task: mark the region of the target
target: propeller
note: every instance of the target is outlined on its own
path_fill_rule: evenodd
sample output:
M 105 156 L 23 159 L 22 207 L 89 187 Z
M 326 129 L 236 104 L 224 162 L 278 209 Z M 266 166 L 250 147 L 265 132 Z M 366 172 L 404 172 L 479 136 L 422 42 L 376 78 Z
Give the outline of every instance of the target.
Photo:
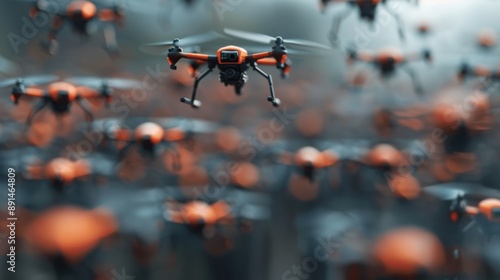
M 54 81 L 58 81 L 59 77 L 55 75 L 38 75 L 34 76 L 22 77 L 8 79 L 0 82 L 0 88 L 16 85 L 20 86 L 21 85 L 26 85 L 24 86 L 43 84 L 49 83 Z
M 160 124 L 167 128 L 179 128 L 185 131 L 190 133 L 201 134 L 208 134 L 216 132 L 220 128 L 219 124 L 209 121 L 195 119 L 185 118 L 152 118 L 151 120 Z
M 178 47 L 195 48 L 201 45 L 207 44 L 214 41 L 225 37 L 216 32 L 210 31 L 211 32 L 202 33 L 186 37 L 181 39 L 177 38 L 171 40 L 154 43 L 142 45 L 140 48 L 140 50 L 146 53 L 153 54 L 164 53 L 170 47 Z
M 225 28 L 224 33 L 230 36 L 241 39 L 255 42 L 263 44 L 271 44 L 273 43 L 278 46 L 282 46 L 284 44 L 301 47 L 314 48 L 325 50 L 330 50 L 330 47 L 322 44 L 307 40 L 301 39 L 285 39 L 280 36 L 274 37 L 268 35 L 237 30 Z
M 443 200 L 453 200 L 457 198 L 462 196 L 483 197 L 500 198 L 500 191 L 486 187 L 477 184 L 465 183 L 452 182 L 450 183 L 441 184 L 430 186 L 423 188 L 423 192 L 433 197 Z
M 130 89 L 137 86 L 141 86 L 140 82 L 136 80 L 123 78 L 112 78 L 90 77 L 78 77 L 76 78 L 72 78 L 67 81 L 69 82 L 78 85 L 86 86 L 94 88 L 104 88 L 125 89 Z
M 299 56 L 304 57 L 302 56 L 315 57 L 322 57 L 324 54 L 320 52 L 315 52 L 311 53 L 310 51 L 300 49 L 291 49 L 287 48 L 287 55 Z M 261 46 L 251 45 L 239 45 L 242 47 L 250 53 L 255 53 L 268 51 L 269 49 L 265 47 Z
M 141 86 L 140 82 L 132 79 L 116 78 L 112 78 L 86 77 L 77 77 L 79 78 L 74 78 L 67 80 L 72 84 L 85 86 L 97 89 L 99 89 L 99 93 L 106 99 L 106 107 L 111 103 L 111 99 L 113 90 L 111 89 L 119 89 L 123 90 L 131 88 Z

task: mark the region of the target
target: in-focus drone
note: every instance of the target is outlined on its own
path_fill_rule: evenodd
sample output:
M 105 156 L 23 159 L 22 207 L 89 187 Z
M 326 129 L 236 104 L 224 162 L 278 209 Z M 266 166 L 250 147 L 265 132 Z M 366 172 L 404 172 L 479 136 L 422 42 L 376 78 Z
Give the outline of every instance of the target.
M 53 16 L 50 26 L 50 30 L 48 34 L 47 41 L 42 42 L 42 46 L 53 56 L 59 49 L 59 44 L 57 40 L 57 35 L 66 21 L 72 26 L 74 31 L 80 35 L 88 36 L 92 31 L 89 23 L 96 21 L 107 23 L 103 30 L 106 46 L 106 50 L 113 55 L 117 54 L 118 48 L 116 37 L 115 24 L 122 25 L 125 18 L 124 9 L 115 3 L 111 4 L 99 1 L 79 0 L 69 1 L 66 5 L 62 5 L 54 1 L 44 0 L 36 0 L 30 11 L 30 16 L 34 18 L 41 12 L 49 14 Z
M 407 67 L 407 63 L 414 61 L 423 59 L 430 62 L 432 59 L 430 50 L 424 50 L 419 53 L 412 53 L 404 55 L 398 50 L 386 48 L 381 50 L 376 54 L 369 53 L 364 51 L 359 51 L 352 49 L 348 49 L 348 63 L 350 63 L 354 60 L 359 60 L 373 64 L 380 72 L 382 78 L 388 78 L 394 75 L 395 71 L 397 70 L 397 66 L 406 66 L 403 68 L 412 80 L 415 92 L 419 94 L 423 94 L 423 89 L 414 72 L 411 68 Z
M 66 81 L 59 81 L 57 76 L 50 75 L 46 76 L 33 76 L 25 78 L 14 78 L 0 82 L 0 88 L 12 85 L 11 98 L 16 105 L 21 97 L 32 97 L 41 99 L 34 107 L 30 113 L 27 122 L 28 126 L 32 123 L 33 117 L 46 106 L 49 105 L 58 118 L 68 113 L 73 102 L 79 105 L 85 113 L 88 122 L 92 122 L 93 116 L 90 108 L 86 99 L 92 99 L 103 98 L 108 105 L 112 99 L 112 89 L 126 89 L 138 85 L 137 81 L 125 79 L 104 79 L 93 77 L 77 78 Z M 39 85 L 48 84 L 45 89 L 40 88 Z
M 191 105 L 194 109 L 201 106 L 201 102 L 196 99 L 196 95 L 199 82 L 217 67 L 220 71 L 219 76 L 219 80 L 226 86 L 233 86 L 236 94 L 241 95 L 242 89 L 248 79 L 246 71 L 250 67 L 268 80 L 270 91 L 270 96 L 266 99 L 276 107 L 280 106 L 280 101 L 275 95 L 272 77 L 259 68 L 258 65 L 274 65 L 281 70 L 282 77 L 286 77 L 290 71 L 290 62 L 287 56 L 287 51 L 285 44 L 301 46 L 310 48 L 329 49 L 329 47 L 316 43 L 304 40 L 294 40 L 284 39 L 279 36 L 274 38 L 270 36 L 228 29 L 224 29 L 225 34 L 240 39 L 267 44 L 274 42 L 274 45 L 270 51 L 249 54 L 244 48 L 232 45 L 226 46 L 218 49 L 215 55 L 196 53 L 184 52 L 181 47 L 183 40 L 177 39 L 170 41 L 146 45 L 150 47 L 162 47 L 171 46 L 168 51 L 167 60 L 173 70 L 177 69 L 176 63 L 182 59 L 189 59 L 208 64 L 208 68 L 198 76 L 195 79 L 193 91 L 191 98 L 181 98 L 181 102 Z M 199 41 L 205 41 L 206 35 L 196 36 L 187 37 L 185 41 L 195 45 Z
M 403 24 L 399 15 L 392 9 L 387 5 L 388 0 L 321 0 L 320 5 L 321 10 L 324 11 L 326 7 L 329 2 L 334 2 L 339 3 L 341 2 L 349 4 L 346 10 L 340 14 L 337 18 L 333 20 L 330 38 L 333 42 L 337 42 L 337 36 L 340 26 L 342 22 L 347 16 L 351 14 L 354 9 L 352 8 L 357 8 L 359 12 L 359 17 L 363 20 L 367 21 L 371 24 L 374 24 L 377 10 L 377 7 L 382 6 L 393 16 L 396 21 L 398 25 L 398 32 L 401 39 L 405 39 Z M 405 0 L 413 3 L 418 4 L 418 0 Z

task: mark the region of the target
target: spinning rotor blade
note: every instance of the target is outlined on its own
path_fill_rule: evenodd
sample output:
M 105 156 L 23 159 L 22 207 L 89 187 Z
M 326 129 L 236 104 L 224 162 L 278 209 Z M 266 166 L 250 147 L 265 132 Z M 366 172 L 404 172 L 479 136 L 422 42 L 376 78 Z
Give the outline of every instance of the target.
M 131 117 L 126 119 L 115 118 L 111 118 L 96 120 L 93 124 L 94 129 L 110 133 L 119 128 L 126 128 L 133 129 L 142 124 L 148 122 L 153 122 L 167 129 L 179 128 L 187 132 L 198 134 L 206 134 L 215 133 L 220 128 L 219 124 L 209 121 L 185 118 L 160 118 L 138 117 Z
M 129 89 L 141 85 L 140 82 L 132 79 L 120 78 L 111 78 L 89 77 L 80 77 L 76 78 L 72 78 L 67 81 L 77 85 L 81 85 L 90 87 L 95 88 L 99 88 L 103 86 L 103 85 L 107 86 L 111 88 L 122 89 Z
M 145 3 L 137 1 L 131 0 L 92 0 L 97 5 L 105 8 L 112 9 L 118 11 L 124 11 L 128 12 L 128 11 L 146 14 L 153 14 L 158 11 L 156 5 L 151 5 L 154 3 Z
M 278 37 L 272 37 L 268 35 L 237 30 L 229 29 L 225 28 L 224 30 L 225 34 L 238 38 L 255 42 L 265 44 L 270 44 L 275 43 Z M 311 47 L 319 49 L 328 50 L 332 49 L 328 46 L 307 40 L 301 39 L 283 39 L 283 43 L 285 44 L 302 47 L 306 47 L 310 48 Z
M 149 120 L 162 125 L 163 126 L 168 129 L 173 128 L 181 128 L 187 132 L 203 134 L 205 133 L 207 134 L 216 132 L 221 126 L 213 122 L 201 120 L 185 118 L 152 118 Z
M 166 48 L 176 45 L 180 47 L 192 47 L 208 43 L 217 39 L 223 38 L 223 36 L 215 32 L 214 31 L 198 34 L 186 37 L 178 40 L 178 42 L 174 43 L 175 40 L 164 41 L 155 43 L 147 44 L 140 47 L 141 50 L 147 53 L 152 53 L 156 51 L 157 52 Z
M 430 186 L 423 188 L 423 192 L 431 196 L 444 200 L 451 200 L 455 198 L 460 195 L 469 195 L 475 197 L 483 197 L 500 198 L 500 191 L 482 186 L 477 184 L 451 182 L 453 183 L 449 183 L 441 184 Z
M 306 56 L 310 57 L 315 56 L 321 56 L 325 54 L 326 52 L 325 53 L 321 52 L 312 52 L 301 49 L 291 49 L 287 47 L 287 53 L 288 55 L 299 56 Z M 244 45 L 240 47 L 242 47 L 246 50 L 251 53 L 255 53 L 269 51 L 269 48 L 267 48 L 260 46 L 246 46 Z
M 22 82 L 25 85 L 33 85 L 50 83 L 51 82 L 56 81 L 60 78 L 59 77 L 55 75 L 38 75 L 34 76 L 22 77 L 17 78 L 13 78 L 6 80 L 0 82 L 0 88 L 5 87 L 11 86 L 15 85 L 18 81 Z
M 58 0 L 57 2 L 52 0 L 10 0 L 13 2 L 19 2 L 30 3 L 35 6 L 41 11 L 46 13 L 55 14 L 65 14 L 65 10 L 66 6 L 70 3 L 70 0 Z

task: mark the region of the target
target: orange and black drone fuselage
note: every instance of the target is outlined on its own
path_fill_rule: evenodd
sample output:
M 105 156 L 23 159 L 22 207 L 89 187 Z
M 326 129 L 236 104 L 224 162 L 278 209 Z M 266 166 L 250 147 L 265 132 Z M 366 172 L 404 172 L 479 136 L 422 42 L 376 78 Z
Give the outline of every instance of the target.
M 257 65 L 274 65 L 281 70 L 283 76 L 287 76 L 290 70 L 290 65 L 287 59 L 287 52 L 283 44 L 281 37 L 276 37 L 276 44 L 271 51 L 250 54 L 244 49 L 240 47 L 231 45 L 220 48 L 215 55 L 211 55 L 195 53 L 186 53 L 178 46 L 179 40 L 174 40 L 173 47 L 170 48 L 167 56 L 167 60 L 171 69 L 176 70 L 176 64 L 180 59 L 184 58 L 206 63 L 208 67 L 202 74 L 195 78 L 195 82 L 193 92 L 191 99 L 185 98 L 181 98 L 181 102 L 189 104 L 196 109 L 202 104 L 196 98 L 196 93 L 199 81 L 212 72 L 216 66 L 219 70 L 219 80 L 225 85 L 234 86 L 235 93 L 239 95 L 248 78 L 246 72 L 250 67 L 268 80 L 270 91 L 270 96 L 266 99 L 276 107 L 280 105 L 280 101 L 275 95 L 271 76 L 260 69 Z

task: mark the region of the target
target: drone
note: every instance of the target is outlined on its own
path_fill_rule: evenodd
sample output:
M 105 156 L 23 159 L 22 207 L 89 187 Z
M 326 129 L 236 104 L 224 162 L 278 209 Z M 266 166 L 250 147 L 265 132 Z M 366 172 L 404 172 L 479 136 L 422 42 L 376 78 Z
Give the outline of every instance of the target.
M 266 79 L 269 85 L 270 95 L 267 99 L 275 107 L 280 106 L 280 101 L 275 94 L 272 77 L 257 66 L 264 65 L 276 66 L 281 72 L 282 77 L 286 77 L 290 73 L 291 67 L 287 55 L 287 51 L 285 44 L 301 46 L 310 48 L 329 49 L 329 47 L 317 43 L 304 40 L 283 39 L 281 36 L 273 37 L 265 35 L 229 29 L 224 29 L 225 34 L 235 38 L 266 44 L 275 43 L 270 51 L 249 54 L 244 48 L 233 45 L 225 46 L 218 49 L 215 55 L 185 52 L 181 48 L 183 40 L 177 38 L 172 41 L 156 43 L 147 45 L 148 46 L 159 47 L 172 46 L 168 49 L 167 60 L 172 70 L 176 70 L 178 61 L 182 59 L 190 59 L 206 63 L 208 67 L 205 71 L 195 78 L 194 86 L 191 98 L 181 98 L 180 102 L 190 105 L 194 108 L 200 108 L 201 102 L 196 97 L 199 82 L 217 67 L 220 70 L 219 77 L 220 82 L 227 86 L 233 86 L 236 94 L 241 96 L 243 87 L 248 80 L 247 71 L 250 67 Z M 207 40 L 205 35 L 187 37 L 186 40 L 193 44 L 198 41 Z
M 294 153 L 285 151 L 281 152 L 278 161 L 282 164 L 289 166 L 295 166 L 303 177 L 307 178 L 311 183 L 315 181 L 315 175 L 318 170 L 330 167 L 338 163 L 338 155 L 332 152 L 328 151 L 320 151 L 316 148 L 311 146 L 307 146 L 299 149 Z
M 30 178 L 35 179 L 43 179 L 52 181 L 54 186 L 58 189 L 62 189 L 62 187 L 69 184 L 75 180 L 79 178 L 84 177 L 91 174 L 91 168 L 87 161 L 80 159 L 82 160 L 73 161 L 69 159 L 63 158 L 55 158 L 45 164 L 28 166 L 28 173 L 30 174 Z
M 490 69 L 486 67 L 477 65 L 478 66 L 472 66 L 464 62 L 460 67 L 457 76 L 460 81 L 464 81 L 468 77 L 480 77 L 486 79 L 485 83 L 482 83 L 480 90 L 484 90 L 490 83 L 494 83 L 500 81 L 500 69 L 494 70 Z
M 193 142 L 195 135 L 209 134 L 213 133 L 218 129 L 218 125 L 214 123 L 206 121 L 192 119 L 174 118 L 130 118 L 125 120 L 113 119 L 104 119 L 96 122 L 94 128 L 105 132 L 106 138 L 120 144 L 125 144 L 120 146 L 119 158 L 123 158 L 125 154 L 132 146 L 137 145 L 150 157 L 154 157 L 158 154 L 158 150 L 162 144 L 172 145 Z M 173 151 L 178 160 L 179 154 Z
M 48 0 L 36 0 L 29 13 L 34 19 L 40 12 L 49 14 L 53 16 L 50 26 L 50 30 L 47 37 L 47 41 L 42 42 L 42 46 L 52 55 L 56 54 L 59 49 L 59 44 L 57 40 L 57 35 L 65 22 L 70 23 L 74 31 L 79 34 L 87 37 L 92 31 L 89 24 L 94 21 L 98 21 L 106 23 L 110 23 L 103 30 L 106 46 L 106 50 L 112 55 L 117 54 L 118 46 L 116 36 L 115 24 L 122 25 L 125 18 L 124 9 L 117 4 L 107 5 L 99 3 L 99 1 L 81 0 L 73 0 L 64 5 L 57 4 Z
M 23 240 L 31 245 L 33 249 L 47 257 L 49 266 L 60 269 L 55 275 L 56 279 L 62 279 L 67 277 L 71 277 L 73 269 L 77 269 L 79 274 L 89 278 L 97 277 L 101 274 L 93 269 L 96 265 L 95 255 L 96 249 L 101 246 L 101 241 L 116 234 L 121 230 L 117 221 L 111 214 L 101 209 L 90 209 L 69 205 L 60 205 L 47 209 L 40 213 L 28 213 L 26 228 L 22 233 Z M 45 226 L 48 224 L 52 225 L 50 230 Z
M 397 69 L 397 66 L 406 66 L 410 62 L 423 59 L 429 62 L 432 60 L 431 51 L 426 49 L 419 53 L 412 53 L 404 55 L 400 51 L 393 49 L 388 48 L 380 50 L 377 54 L 372 54 L 367 52 L 350 49 L 348 51 L 348 57 L 347 62 L 351 64 L 353 60 L 358 60 L 372 64 L 379 70 L 382 78 L 385 79 L 393 76 Z M 424 91 L 413 70 L 408 67 L 403 68 L 412 80 L 414 89 L 417 94 L 422 94 Z
M 439 104 L 433 108 L 431 115 L 431 119 L 434 126 L 440 129 L 446 133 L 446 139 L 443 143 L 446 153 L 451 154 L 472 151 L 479 136 L 491 129 L 493 120 L 491 106 L 489 98 L 485 93 L 479 93 L 467 101 L 471 104 L 466 109 L 458 109 L 449 104 Z
M 186 225 L 194 231 L 205 235 L 208 229 L 219 231 L 221 227 L 228 226 L 241 226 L 243 222 L 247 222 L 265 220 L 269 219 L 268 204 L 268 196 L 261 193 L 255 193 L 251 194 L 231 188 L 226 191 L 222 197 L 208 201 L 196 199 L 188 199 L 188 197 L 176 197 L 168 196 L 164 203 L 164 211 L 163 216 L 167 222 Z
M 337 19 L 333 21 L 331 32 L 331 38 L 335 43 L 337 40 L 337 35 L 340 28 L 341 23 L 346 17 L 352 13 L 353 8 L 357 8 L 359 12 L 359 17 L 363 20 L 367 21 L 371 24 L 375 24 L 375 19 L 377 8 L 381 5 L 393 16 L 396 21 L 398 25 L 398 31 L 400 38 L 404 40 L 405 36 L 402 22 L 400 16 L 396 12 L 389 8 L 387 4 L 388 0 L 334 0 L 335 3 L 342 2 L 349 4 L 349 6 L 343 13 L 339 15 Z M 320 5 L 321 11 L 324 12 L 326 8 L 327 3 L 333 0 L 321 0 Z M 418 5 L 418 0 L 406 0 L 412 2 Z
M 50 105 L 52 110 L 56 115 L 56 117 L 60 117 L 68 113 L 73 102 L 79 105 L 85 113 L 87 120 L 90 124 L 93 120 L 93 115 L 86 99 L 104 99 L 108 106 L 112 99 L 112 88 L 123 89 L 131 88 L 139 84 L 136 81 L 127 79 L 103 79 L 95 77 L 74 78 L 67 81 L 60 81 L 57 76 L 49 75 L 45 76 L 32 76 L 24 78 L 16 78 L 5 80 L 0 83 L 0 88 L 10 86 L 12 86 L 11 97 L 12 101 L 17 105 L 21 97 L 29 97 L 41 99 L 34 107 L 30 113 L 26 123 L 30 126 L 35 115 L 48 105 Z M 38 86 L 43 84 L 49 84 L 44 90 Z
M 464 233 L 475 227 L 479 227 L 485 236 L 486 240 L 490 240 L 494 235 L 500 235 L 500 191 L 483 186 L 470 183 L 462 183 L 452 182 L 443 184 L 435 185 L 424 188 L 424 192 L 430 196 L 445 201 L 449 202 L 449 220 L 453 223 L 468 222 L 463 229 Z

